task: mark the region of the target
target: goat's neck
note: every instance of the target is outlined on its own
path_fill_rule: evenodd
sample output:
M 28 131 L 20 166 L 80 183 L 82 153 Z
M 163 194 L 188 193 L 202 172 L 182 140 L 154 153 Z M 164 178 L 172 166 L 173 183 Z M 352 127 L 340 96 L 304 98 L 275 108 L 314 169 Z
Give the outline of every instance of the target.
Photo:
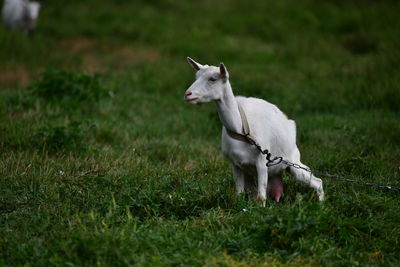
M 241 117 L 239 111 L 238 104 L 233 93 L 230 83 L 227 81 L 224 86 L 223 94 L 220 100 L 217 101 L 217 108 L 220 119 L 225 128 L 231 131 L 238 133 L 242 133 L 242 122 Z

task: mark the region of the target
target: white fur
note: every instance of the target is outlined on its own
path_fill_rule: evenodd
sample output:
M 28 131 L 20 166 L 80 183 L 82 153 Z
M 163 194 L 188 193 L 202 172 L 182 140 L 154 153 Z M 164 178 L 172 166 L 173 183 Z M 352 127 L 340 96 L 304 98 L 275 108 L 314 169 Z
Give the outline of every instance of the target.
M 18 29 L 23 30 L 26 34 L 34 28 L 39 15 L 40 3 L 26 0 L 5 0 L 2 11 L 3 21 L 6 26 L 12 29 Z
M 202 65 L 189 58 L 188 61 L 196 71 L 196 80 L 187 90 L 184 97 L 185 101 L 192 104 L 205 103 L 215 100 L 220 119 L 223 125 L 222 134 L 222 152 L 231 162 L 234 177 L 238 194 L 242 193 L 248 186 L 248 179 L 255 175 L 257 176 L 257 198 L 265 205 L 268 182 L 268 177 L 280 177 L 286 168 L 297 180 L 305 183 L 316 190 L 320 201 L 324 200 L 324 193 L 321 179 L 317 178 L 308 172 L 281 164 L 269 167 L 266 166 L 266 158 L 253 145 L 231 138 L 227 133 L 226 129 L 242 134 L 242 122 L 238 107 L 238 102 L 242 106 L 247 118 L 251 134 L 263 149 L 268 149 L 272 156 L 282 156 L 285 160 L 307 167 L 300 162 L 300 153 L 296 144 L 296 126 L 294 121 L 289 119 L 278 107 L 264 100 L 250 97 L 234 96 L 229 80 L 229 73 L 222 62 L 219 67 Z

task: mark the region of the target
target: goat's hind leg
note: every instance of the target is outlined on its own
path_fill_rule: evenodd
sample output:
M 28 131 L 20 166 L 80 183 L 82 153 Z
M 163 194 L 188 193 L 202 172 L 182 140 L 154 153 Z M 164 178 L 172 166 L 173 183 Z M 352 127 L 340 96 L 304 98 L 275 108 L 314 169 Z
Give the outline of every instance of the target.
M 257 193 L 257 188 L 256 184 L 255 175 L 254 174 L 245 172 L 245 190 L 249 191 L 251 194 L 251 195 L 255 197 Z
M 236 187 L 236 191 L 237 195 L 239 195 L 244 191 L 245 187 L 245 174 L 243 170 L 236 166 L 237 165 L 232 164 L 232 170 L 235 181 Z
M 323 184 L 321 179 L 314 176 L 311 172 L 291 166 L 289 169 L 290 173 L 295 177 L 295 179 L 309 185 L 309 186 L 315 190 L 318 196 L 320 202 L 324 200 L 324 195 Z M 304 168 L 309 169 L 309 167 L 303 164 L 299 161 L 300 162 L 295 162 Z

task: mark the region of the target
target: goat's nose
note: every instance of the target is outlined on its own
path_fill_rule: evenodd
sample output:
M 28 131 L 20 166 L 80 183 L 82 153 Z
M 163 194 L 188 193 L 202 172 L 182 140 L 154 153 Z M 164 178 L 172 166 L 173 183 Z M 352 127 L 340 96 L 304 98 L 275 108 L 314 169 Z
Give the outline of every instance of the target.
M 185 92 L 184 96 L 186 97 L 192 95 L 192 92 Z

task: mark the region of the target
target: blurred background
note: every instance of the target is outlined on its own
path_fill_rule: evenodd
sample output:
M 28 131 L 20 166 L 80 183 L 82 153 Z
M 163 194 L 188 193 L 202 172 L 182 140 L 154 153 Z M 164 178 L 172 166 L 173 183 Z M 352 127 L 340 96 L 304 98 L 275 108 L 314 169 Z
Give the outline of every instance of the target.
M 173 1 L 49 1 L 43 1 L 36 32 L 31 38 L 1 28 L 1 68 L 0 87 L 24 87 L 44 71 L 55 68 L 78 71 L 90 74 L 94 73 L 138 76 L 157 75 L 148 83 L 155 83 L 148 89 L 179 95 L 191 78 L 184 57 L 189 56 L 203 63 L 216 65 L 223 60 L 232 73 L 232 82 L 238 93 L 267 98 L 283 107 L 287 112 L 349 110 L 364 108 L 375 108 L 399 111 L 398 69 L 399 21 L 396 16 L 399 6 L 398 1 L 365 1 L 361 0 L 313 1 L 253 1 L 249 3 L 233 1 L 184 1 L 180 3 Z M 163 77 L 168 81 L 160 81 L 159 76 Z

